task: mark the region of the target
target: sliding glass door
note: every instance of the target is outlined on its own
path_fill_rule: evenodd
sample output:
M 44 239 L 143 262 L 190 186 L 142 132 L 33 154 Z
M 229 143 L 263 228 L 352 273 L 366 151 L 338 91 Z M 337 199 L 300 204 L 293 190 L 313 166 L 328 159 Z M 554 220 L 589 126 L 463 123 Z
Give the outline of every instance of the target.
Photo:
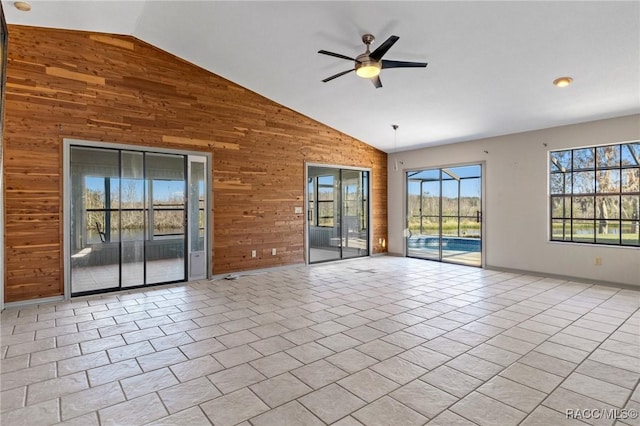
M 367 256 L 369 252 L 369 172 L 361 170 L 314 166 L 308 166 L 307 171 L 307 213 L 308 259 L 309 263 L 315 263 L 356 257 Z
M 148 200 L 149 227 L 146 241 L 145 258 L 147 265 L 147 271 L 146 284 L 176 281 L 182 281 L 186 280 L 185 251 L 186 237 L 185 233 L 186 209 L 186 157 L 181 155 L 146 153 L 145 173 L 149 187 Z
M 368 179 L 369 173 L 365 171 L 343 169 L 341 172 L 341 194 L 342 214 L 341 239 L 342 259 L 346 258 L 359 257 L 368 255 L 368 233 L 369 229 L 368 222 L 369 211 L 368 206 Z
M 190 278 L 204 278 L 206 274 L 206 234 L 205 157 L 80 146 L 70 146 L 70 155 L 70 262 L 71 295 L 79 295 L 170 282 L 186 281 L 189 268 L 186 255 L 188 239 L 192 242 L 189 253 L 196 252 L 201 258 Z M 193 197 L 190 205 L 187 198 L 188 184 Z M 188 174 L 193 170 L 194 177 Z
M 482 220 L 481 207 L 482 169 L 481 165 L 462 166 L 411 171 L 406 173 L 407 209 L 407 233 L 406 238 L 407 256 L 477 266 L 482 265 Z

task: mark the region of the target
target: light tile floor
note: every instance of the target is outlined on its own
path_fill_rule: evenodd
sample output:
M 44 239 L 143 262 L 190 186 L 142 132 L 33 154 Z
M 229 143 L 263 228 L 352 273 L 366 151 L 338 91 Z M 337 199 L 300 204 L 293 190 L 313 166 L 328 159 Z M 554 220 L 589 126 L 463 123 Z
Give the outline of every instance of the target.
M 615 424 L 638 425 L 637 412 L 640 407 L 640 291 L 629 290 L 395 257 L 377 257 L 306 267 L 296 267 L 243 276 L 236 280 L 206 281 L 77 299 L 67 302 L 5 310 L 1 317 L 1 425 L 44 425 L 60 423 L 76 425 L 318 425 L 334 423 L 338 425 L 542 425 Z

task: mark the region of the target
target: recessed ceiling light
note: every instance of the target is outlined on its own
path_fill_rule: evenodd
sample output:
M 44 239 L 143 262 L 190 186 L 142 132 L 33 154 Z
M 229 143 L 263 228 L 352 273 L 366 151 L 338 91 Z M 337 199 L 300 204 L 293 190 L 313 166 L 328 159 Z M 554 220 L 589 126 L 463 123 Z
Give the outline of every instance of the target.
M 555 79 L 553 82 L 554 85 L 558 87 L 565 87 L 571 84 L 573 80 L 571 77 L 562 77 Z
M 31 6 L 29 3 L 21 1 L 14 2 L 14 4 L 15 8 L 21 11 L 27 12 L 31 10 Z

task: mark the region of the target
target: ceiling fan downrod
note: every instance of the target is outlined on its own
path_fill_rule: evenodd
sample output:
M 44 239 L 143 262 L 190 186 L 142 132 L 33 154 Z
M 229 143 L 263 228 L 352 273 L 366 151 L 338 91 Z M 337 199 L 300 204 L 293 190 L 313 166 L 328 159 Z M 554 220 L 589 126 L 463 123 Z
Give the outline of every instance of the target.
M 367 52 L 365 53 L 370 53 L 370 44 L 371 44 L 375 41 L 375 37 L 371 34 L 364 34 L 362 37 L 363 44 L 364 43 L 367 47 Z

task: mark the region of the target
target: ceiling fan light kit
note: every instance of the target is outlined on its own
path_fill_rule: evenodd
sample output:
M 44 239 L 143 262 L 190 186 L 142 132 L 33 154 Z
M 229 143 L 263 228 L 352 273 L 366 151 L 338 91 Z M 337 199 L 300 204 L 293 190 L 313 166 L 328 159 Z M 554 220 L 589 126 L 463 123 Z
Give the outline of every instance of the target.
M 399 37 L 394 35 L 391 36 L 377 48 L 372 52 L 370 52 L 370 46 L 376 38 L 370 34 L 366 34 L 362 36 L 362 40 L 366 47 L 366 51 L 355 58 L 340 54 L 324 50 L 317 51 L 318 53 L 343 59 L 354 61 L 354 68 L 339 73 L 322 80 L 325 83 L 355 70 L 357 76 L 370 79 L 376 88 L 383 87 L 379 75 L 382 69 L 389 68 L 407 68 L 426 67 L 428 63 L 402 61 L 384 60 L 382 58 L 393 45 L 398 41 Z
M 361 63 L 356 63 L 355 69 L 356 73 L 359 77 L 366 78 L 370 78 L 375 77 L 379 75 L 381 70 L 381 66 L 380 63 L 372 62 L 363 62 Z
M 573 79 L 570 77 L 562 77 L 555 79 L 553 82 L 554 85 L 561 88 L 563 87 L 567 87 L 569 85 L 573 82 Z
M 31 10 L 31 6 L 28 2 L 20 1 L 16 1 L 15 3 L 14 1 L 14 6 L 16 9 L 20 11 L 27 12 Z

